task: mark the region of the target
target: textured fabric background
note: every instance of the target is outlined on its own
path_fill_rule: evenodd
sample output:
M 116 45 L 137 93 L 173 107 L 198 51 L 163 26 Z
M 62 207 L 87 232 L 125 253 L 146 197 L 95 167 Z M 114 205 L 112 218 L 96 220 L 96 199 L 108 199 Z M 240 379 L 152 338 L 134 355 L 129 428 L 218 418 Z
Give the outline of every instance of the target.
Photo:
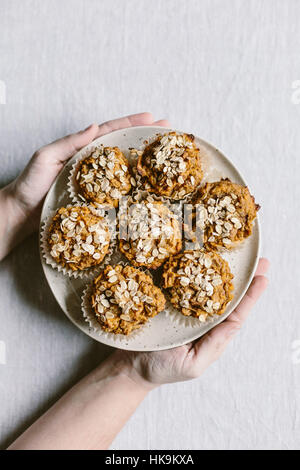
M 2 185 L 11 180 L 23 167 L 36 148 L 67 133 L 83 128 L 93 121 L 99 122 L 126 114 L 149 110 L 158 118 L 169 118 L 174 127 L 195 133 L 216 145 L 238 165 L 262 207 L 263 253 L 271 259 L 270 287 L 253 312 L 244 328 L 225 353 L 200 379 L 187 383 L 166 386 L 150 394 L 113 443 L 113 449 L 299 449 L 300 413 L 300 365 L 296 347 L 300 349 L 299 274 L 299 183 L 300 113 L 299 94 L 292 88 L 300 78 L 299 60 L 300 48 L 300 3 L 296 0 L 99 0 L 0 0 L 0 91 L 6 89 L 6 104 L 0 104 L 0 181 Z M 3 448 L 78 379 L 100 362 L 111 350 L 94 342 L 74 327 L 59 309 L 45 281 L 39 261 L 37 237 L 33 236 L 16 249 L 0 266 L 0 440 Z

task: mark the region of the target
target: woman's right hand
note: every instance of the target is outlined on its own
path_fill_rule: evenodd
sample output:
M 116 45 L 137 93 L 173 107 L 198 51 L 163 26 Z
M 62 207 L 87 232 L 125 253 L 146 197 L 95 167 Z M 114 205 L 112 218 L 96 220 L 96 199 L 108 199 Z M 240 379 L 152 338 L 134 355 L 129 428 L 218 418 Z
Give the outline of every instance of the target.
M 129 377 L 147 390 L 150 390 L 162 384 L 183 381 L 199 377 L 210 364 L 220 357 L 233 337 L 241 328 L 251 310 L 268 285 L 268 280 L 265 276 L 269 266 L 269 261 L 261 257 L 255 275 L 249 288 L 242 300 L 228 318 L 194 343 L 190 343 L 180 347 L 164 351 L 143 353 L 119 351 L 113 354 L 114 362 L 120 362 Z

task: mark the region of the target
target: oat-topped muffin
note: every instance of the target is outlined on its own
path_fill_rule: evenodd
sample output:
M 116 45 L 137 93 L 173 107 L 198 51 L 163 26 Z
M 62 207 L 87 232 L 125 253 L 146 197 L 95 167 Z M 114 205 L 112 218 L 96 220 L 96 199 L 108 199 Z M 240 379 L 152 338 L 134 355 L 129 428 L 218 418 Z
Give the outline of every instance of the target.
M 179 252 L 182 246 L 180 226 L 176 217 L 168 208 L 167 206 L 160 202 L 148 202 L 148 200 L 136 203 L 129 207 L 127 216 L 121 217 L 120 224 L 120 234 L 125 237 L 124 222 L 126 223 L 126 239 L 120 239 L 120 250 L 134 266 L 146 266 L 149 268 L 155 269 L 162 265 L 165 260 L 171 255 Z
M 109 265 L 104 270 L 94 281 L 90 300 L 91 305 L 99 323 L 104 330 L 111 333 L 128 335 L 134 330 L 138 329 L 151 318 L 155 316 L 164 309 L 165 303 L 165 298 L 160 289 L 153 284 L 152 278 L 141 271 L 130 266 L 123 267 L 121 264 L 114 267 Z
M 199 191 L 194 200 L 194 204 L 199 204 L 198 211 L 198 220 L 197 222 L 204 232 L 203 242 L 206 247 L 212 249 L 223 247 L 229 249 L 233 247 L 235 243 L 243 240 L 251 235 L 253 223 L 260 205 L 255 204 L 254 198 L 250 193 L 248 187 L 233 183 L 228 180 L 222 180 L 217 182 L 205 184 Z
M 195 251 L 186 251 L 170 258 L 164 267 L 164 286 L 169 292 L 171 302 L 183 315 L 197 317 L 204 322 L 211 314 L 222 314 L 230 300 L 233 298 L 232 292 L 233 288 L 232 280 L 233 276 L 230 271 L 228 263 L 216 252 L 210 252 L 203 249 Z
M 143 178 L 145 188 L 151 192 L 177 200 L 184 198 L 186 195 L 193 192 L 199 184 L 203 176 L 201 165 L 200 153 L 194 142 L 194 136 L 189 134 L 179 134 L 175 132 L 170 133 L 158 136 L 156 140 L 148 145 L 138 159 L 137 166 L 137 170 Z
M 66 208 L 63 207 L 58 210 L 52 220 L 48 233 L 48 244 L 51 255 L 58 264 L 64 267 L 70 268 L 74 271 L 81 270 L 95 266 L 102 262 L 109 248 L 110 236 L 108 225 L 103 217 L 96 215 L 96 211 L 86 207 L 74 206 Z
M 130 191 L 131 187 L 131 176 L 128 161 L 118 147 L 100 147 L 93 150 L 90 155 L 79 162 L 75 178 L 78 186 L 78 192 L 87 202 L 95 202 L 101 204 L 109 204 L 117 207 L 119 203 L 119 199 Z

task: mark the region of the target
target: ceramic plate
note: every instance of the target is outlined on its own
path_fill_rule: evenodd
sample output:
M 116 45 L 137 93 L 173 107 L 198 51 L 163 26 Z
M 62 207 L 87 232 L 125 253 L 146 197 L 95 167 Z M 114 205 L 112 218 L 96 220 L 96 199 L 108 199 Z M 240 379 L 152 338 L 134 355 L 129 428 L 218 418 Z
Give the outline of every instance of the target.
M 234 251 L 221 254 L 229 263 L 231 270 L 234 275 L 234 298 L 227 307 L 224 313 L 208 323 L 200 323 L 197 319 L 191 322 L 189 318 L 185 319 L 181 314 L 175 314 L 174 318 L 166 312 L 162 312 L 151 320 L 150 326 L 131 339 L 122 335 L 100 335 L 91 329 L 84 319 L 81 310 L 81 296 L 88 280 L 69 278 L 46 264 L 45 260 L 41 257 L 44 272 L 49 285 L 58 303 L 69 319 L 80 329 L 95 340 L 111 346 L 123 349 L 139 351 L 150 351 L 167 349 L 182 345 L 197 339 L 226 318 L 241 300 L 253 277 L 259 258 L 260 232 L 258 217 L 254 224 L 252 235 Z M 66 165 L 53 184 L 44 202 L 41 218 L 41 224 L 57 208 L 71 203 L 67 190 L 68 175 L 75 160 L 81 158 L 88 148 L 97 144 L 102 144 L 106 146 L 118 146 L 124 153 L 128 155 L 128 148 L 139 148 L 145 140 L 157 133 L 165 132 L 172 129 L 163 129 L 159 127 L 146 126 L 148 127 L 134 127 L 117 131 L 99 138 L 76 154 Z M 196 142 L 204 149 L 207 156 L 205 181 L 215 181 L 225 177 L 236 183 L 247 184 L 231 161 L 210 144 L 196 137 Z

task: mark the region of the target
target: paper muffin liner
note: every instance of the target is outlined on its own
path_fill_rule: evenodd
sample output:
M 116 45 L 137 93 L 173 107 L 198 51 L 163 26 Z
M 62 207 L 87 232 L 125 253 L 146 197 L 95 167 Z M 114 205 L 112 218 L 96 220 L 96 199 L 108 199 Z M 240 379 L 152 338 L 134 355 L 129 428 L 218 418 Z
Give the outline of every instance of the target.
M 76 279 L 79 278 L 88 278 L 94 275 L 99 272 L 103 267 L 109 263 L 114 252 L 116 243 L 116 231 L 115 227 L 111 228 L 108 220 L 107 221 L 111 235 L 111 239 L 109 245 L 108 251 L 103 261 L 99 264 L 90 268 L 84 270 L 80 270 L 74 271 L 70 268 L 64 267 L 59 264 L 55 260 L 51 255 L 47 239 L 49 230 L 53 217 L 56 213 L 58 209 L 52 211 L 50 215 L 44 220 L 41 226 L 40 242 L 41 246 L 41 251 L 44 258 L 47 264 L 51 265 L 52 268 L 57 270 L 57 271 Z M 93 207 L 86 204 L 76 202 L 76 206 L 84 207 L 88 207 L 94 215 L 98 215 L 106 218 L 105 213 L 105 209 L 96 209 Z M 67 208 L 75 207 L 71 204 L 68 204 L 66 207 Z
M 191 202 L 193 197 L 202 185 L 206 182 L 208 177 L 212 170 L 210 160 L 206 151 L 199 145 L 198 147 L 200 152 L 202 169 L 203 173 L 203 177 L 200 183 L 195 187 L 194 191 L 188 194 L 182 198 L 177 200 L 166 196 L 163 197 L 163 199 L 175 202 L 180 202 L 183 204 L 187 202 Z M 165 134 L 169 132 L 162 128 L 162 131 L 155 134 L 149 137 L 137 148 L 132 150 L 136 151 L 136 155 L 141 152 L 143 152 L 145 148 L 156 140 L 158 136 Z M 146 188 L 142 176 L 138 174 L 136 167 L 137 157 L 133 164 L 133 170 L 135 174 L 136 186 L 135 192 L 142 191 L 147 191 L 147 186 Z M 177 132 L 178 135 L 184 135 L 184 132 Z M 155 194 L 149 190 L 148 191 L 149 194 Z
M 102 147 L 102 145 L 94 145 L 87 150 L 80 152 L 73 164 L 70 171 L 67 183 L 67 190 L 71 199 L 73 203 L 81 203 L 90 204 L 82 195 L 78 193 L 78 190 L 76 180 L 76 175 L 80 162 L 84 159 L 91 155 L 91 153 L 98 149 Z
M 86 200 L 83 195 L 78 192 L 78 185 L 76 179 L 78 168 L 81 161 L 91 155 L 92 152 L 102 147 L 102 145 L 96 145 L 91 147 L 86 151 L 84 153 L 80 153 L 76 159 L 71 167 L 68 178 L 67 185 L 67 190 L 70 197 L 73 203 L 80 203 L 91 204 L 91 202 Z M 127 194 L 129 195 L 136 190 L 137 184 L 134 168 L 134 159 L 126 157 L 128 159 L 132 172 L 132 176 L 131 180 L 132 190 Z M 127 195 L 121 196 L 126 197 Z
M 179 310 L 174 307 L 170 301 L 168 293 L 164 289 L 164 294 L 166 298 L 166 307 L 164 311 L 167 318 L 174 324 L 180 327 L 187 327 L 198 328 L 202 325 L 207 325 L 208 323 L 212 323 L 215 319 L 221 317 L 216 314 L 210 314 L 203 322 L 198 318 L 183 315 Z
M 126 343 L 136 339 L 137 337 L 142 335 L 150 326 L 152 321 L 155 317 L 151 318 L 145 323 L 128 335 L 110 333 L 103 330 L 100 323 L 96 319 L 95 313 L 90 303 L 89 299 L 91 295 L 93 286 L 93 280 L 85 287 L 81 299 L 81 307 L 83 316 L 85 320 L 89 325 L 93 332 L 94 332 L 106 339 L 113 341 L 120 341 Z M 120 264 L 124 267 L 131 264 L 121 260 L 116 264 Z M 146 270 L 141 269 L 143 268 L 135 268 L 139 269 L 147 274 L 152 278 L 151 274 Z

